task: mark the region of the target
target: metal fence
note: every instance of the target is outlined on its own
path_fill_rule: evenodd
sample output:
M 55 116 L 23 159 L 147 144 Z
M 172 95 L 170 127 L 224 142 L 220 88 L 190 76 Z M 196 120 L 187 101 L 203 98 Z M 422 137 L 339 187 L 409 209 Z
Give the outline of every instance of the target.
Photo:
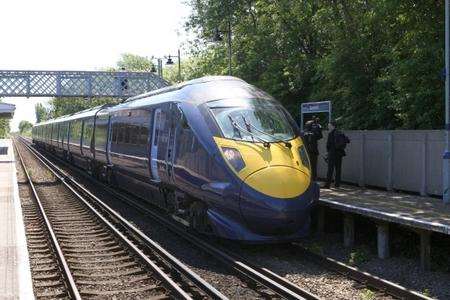
M 343 161 L 342 172 L 342 180 L 364 186 L 366 185 L 398 190 L 417 192 L 423 195 L 442 195 L 442 157 L 444 150 L 444 131 L 436 130 L 397 130 L 393 131 L 344 131 L 351 141 L 346 150 L 347 154 Z M 319 158 L 318 173 L 319 177 L 325 178 L 327 169 L 324 159 Z M 324 137 L 319 143 L 321 156 L 326 154 L 326 141 L 327 133 L 324 131 Z
M 32 71 L 0 70 L 0 97 L 108 97 L 114 97 L 127 98 L 167 86 L 170 84 L 159 76 L 150 72 L 129 72 L 125 71 L 115 72 L 91 71 Z

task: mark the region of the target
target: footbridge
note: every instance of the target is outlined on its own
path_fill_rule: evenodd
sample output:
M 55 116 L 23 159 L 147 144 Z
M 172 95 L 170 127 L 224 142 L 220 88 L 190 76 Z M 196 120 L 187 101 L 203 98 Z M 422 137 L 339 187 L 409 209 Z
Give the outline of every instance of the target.
M 16 70 L 0 70 L 0 97 L 84 97 L 88 98 L 99 97 L 107 97 L 126 98 L 164 87 L 170 84 L 161 77 L 151 72 L 135 72 L 121 71 L 117 72 L 95 71 L 38 71 Z

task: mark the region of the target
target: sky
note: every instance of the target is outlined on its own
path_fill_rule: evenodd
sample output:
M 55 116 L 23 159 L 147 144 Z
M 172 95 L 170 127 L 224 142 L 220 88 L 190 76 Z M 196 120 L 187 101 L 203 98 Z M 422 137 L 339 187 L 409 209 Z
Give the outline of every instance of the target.
M 0 49 L 0 70 L 98 70 L 115 65 L 122 53 L 131 53 L 147 57 L 174 54 L 186 38 L 183 25 L 190 12 L 189 7 L 181 0 L 129 0 L 125 1 L 107 0 L 1 0 L 0 27 L 2 29 Z M 16 104 L 16 112 L 11 124 L 12 130 L 17 130 L 18 123 L 23 120 L 35 121 L 34 107 L 37 102 L 47 102 L 49 98 L 3 98 L 4 102 Z

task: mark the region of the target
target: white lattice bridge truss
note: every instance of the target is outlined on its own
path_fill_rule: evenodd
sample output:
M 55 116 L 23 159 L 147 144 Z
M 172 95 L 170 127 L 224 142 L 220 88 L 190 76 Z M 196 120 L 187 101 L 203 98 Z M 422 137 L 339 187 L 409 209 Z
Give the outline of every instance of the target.
M 73 71 L 4 71 L 0 70 L 0 97 L 84 97 L 88 98 L 97 97 L 115 97 L 126 98 L 168 86 L 170 84 L 159 76 L 149 72 L 129 72 L 125 71 L 121 72 Z

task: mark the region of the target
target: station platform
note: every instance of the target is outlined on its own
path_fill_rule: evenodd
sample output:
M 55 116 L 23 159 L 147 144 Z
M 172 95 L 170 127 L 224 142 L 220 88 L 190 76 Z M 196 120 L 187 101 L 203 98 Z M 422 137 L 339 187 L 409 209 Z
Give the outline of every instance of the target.
M 34 299 L 28 253 L 21 207 L 17 182 L 15 160 L 12 142 L 8 139 L 0 139 L 0 299 Z
M 390 254 L 389 249 L 389 223 L 399 224 L 416 232 L 420 235 L 421 265 L 424 269 L 429 269 L 430 265 L 430 234 L 434 232 L 450 235 L 450 205 L 444 205 L 441 199 L 403 193 L 363 188 L 348 185 L 344 185 L 337 189 L 321 189 L 319 205 L 318 231 L 323 230 L 325 219 L 323 208 L 326 207 L 343 212 L 344 216 L 344 245 L 350 247 L 354 244 L 354 230 L 355 232 L 353 217 L 356 214 L 374 220 L 377 226 L 378 254 L 379 258 L 388 258 Z

